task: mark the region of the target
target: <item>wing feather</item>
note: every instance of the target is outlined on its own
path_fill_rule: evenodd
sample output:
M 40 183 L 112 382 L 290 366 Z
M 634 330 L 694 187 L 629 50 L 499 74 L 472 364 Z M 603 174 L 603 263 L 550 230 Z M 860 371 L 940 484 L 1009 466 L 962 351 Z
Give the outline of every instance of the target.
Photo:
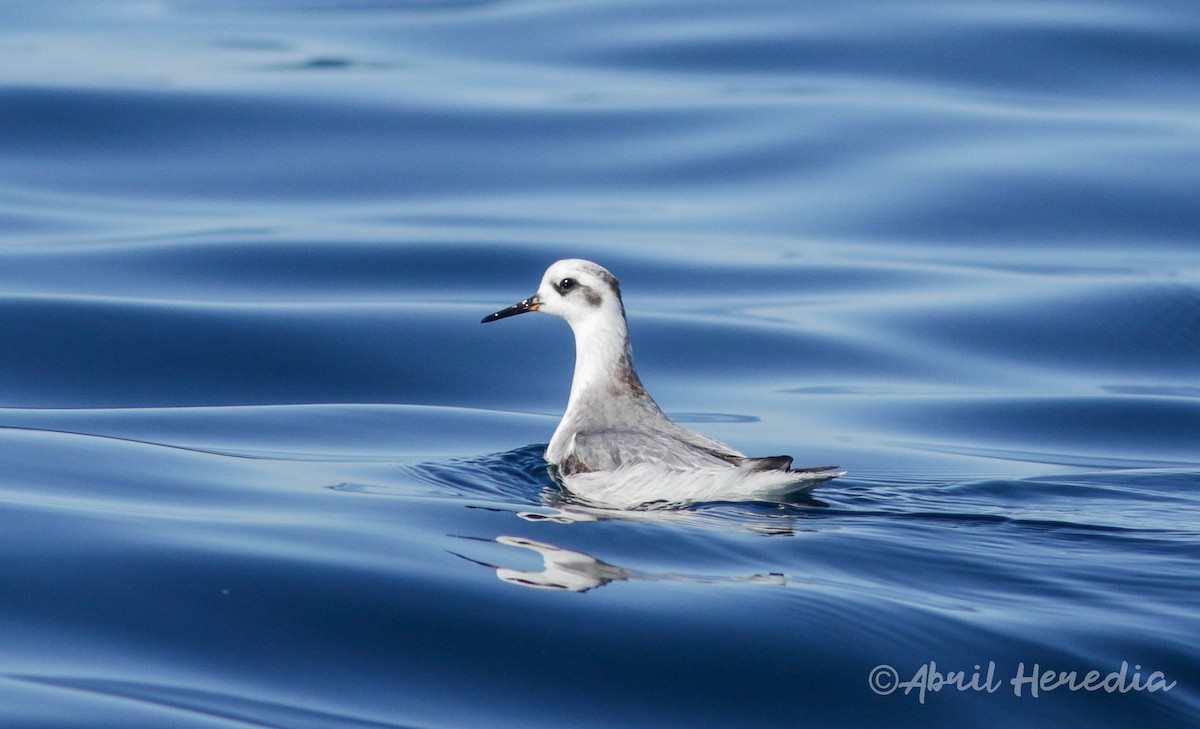
M 574 438 L 574 446 L 568 459 L 573 465 L 575 472 L 588 471 L 613 471 L 619 467 L 643 463 L 655 463 L 668 467 L 684 469 L 700 467 L 728 466 L 741 456 L 725 451 L 706 447 L 707 444 L 686 442 L 659 431 L 636 429 L 632 430 L 602 430 L 578 432 Z M 720 446 L 720 442 L 712 441 L 715 445 Z

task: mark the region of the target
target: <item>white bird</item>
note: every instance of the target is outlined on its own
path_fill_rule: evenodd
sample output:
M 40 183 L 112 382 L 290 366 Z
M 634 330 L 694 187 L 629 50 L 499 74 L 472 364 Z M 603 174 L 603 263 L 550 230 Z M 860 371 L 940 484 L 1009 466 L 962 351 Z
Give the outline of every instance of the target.
M 752 458 L 726 444 L 671 422 L 643 387 L 633 365 L 624 309 L 617 279 L 601 265 L 577 258 L 557 261 L 547 269 L 535 295 L 482 319 L 483 324 L 535 310 L 564 318 L 574 333 L 576 348 L 575 368 L 567 408 L 543 456 L 562 485 L 577 496 L 593 504 L 624 509 L 660 504 L 671 505 L 710 501 L 778 501 L 809 491 L 826 480 L 845 474 L 830 467 L 792 469 L 790 456 Z

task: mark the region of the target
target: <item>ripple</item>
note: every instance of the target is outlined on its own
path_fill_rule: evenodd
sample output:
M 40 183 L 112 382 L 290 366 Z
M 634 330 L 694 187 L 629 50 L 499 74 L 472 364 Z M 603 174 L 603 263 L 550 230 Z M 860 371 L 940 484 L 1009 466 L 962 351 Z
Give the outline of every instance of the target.
M 399 728 L 405 725 L 301 706 L 291 701 L 276 703 L 230 693 L 223 693 L 187 687 L 143 682 L 98 679 L 87 677 L 22 675 L 8 675 L 10 680 L 63 690 L 73 694 L 103 699 L 103 703 L 132 720 L 136 717 L 149 721 L 156 714 L 161 721 L 179 722 L 182 718 L 190 727 L 197 719 L 204 726 L 223 726 L 230 722 L 243 722 L 255 725 L 275 724 L 296 727 L 327 727 L 333 725 L 365 729 Z

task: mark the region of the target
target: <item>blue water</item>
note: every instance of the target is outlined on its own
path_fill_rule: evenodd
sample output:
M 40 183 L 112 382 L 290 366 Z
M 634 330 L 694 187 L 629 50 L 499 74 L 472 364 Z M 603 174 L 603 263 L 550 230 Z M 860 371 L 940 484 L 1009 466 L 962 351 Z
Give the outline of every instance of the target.
M 1060 727 L 1197 726 L 1200 699 L 1200 14 L 1193 2 L 657 2 L 534 0 L 507 2 L 9 2 L 0 7 L 0 722 L 3 727 Z M 533 315 L 482 327 L 480 317 L 530 294 L 548 263 L 566 256 L 595 259 L 620 276 L 641 379 L 673 418 L 756 455 L 793 454 L 801 465 L 839 465 L 850 473 L 795 504 L 708 504 L 657 513 L 587 510 L 570 501 L 547 476 L 540 454 L 567 399 L 573 352 L 566 325 Z M 1029 695 L 1034 667 L 1076 673 L 1076 683 Z M 1120 690 L 1079 686 L 1091 669 Z

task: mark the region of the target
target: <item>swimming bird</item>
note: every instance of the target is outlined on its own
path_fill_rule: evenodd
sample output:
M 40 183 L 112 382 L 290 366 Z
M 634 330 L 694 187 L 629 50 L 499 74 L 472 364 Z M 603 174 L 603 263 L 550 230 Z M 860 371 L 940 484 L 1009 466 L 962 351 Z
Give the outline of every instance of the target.
M 793 468 L 791 456 L 750 457 L 726 444 L 672 422 L 645 389 L 634 367 L 618 279 L 601 265 L 581 259 L 563 259 L 548 267 L 534 296 L 482 318 L 482 324 L 529 312 L 542 312 L 564 318 L 573 331 L 576 348 L 575 366 L 567 407 L 543 455 L 556 478 L 570 492 L 588 502 L 618 508 L 683 504 L 706 501 L 781 500 L 810 490 L 821 483 L 844 473 L 832 467 Z

